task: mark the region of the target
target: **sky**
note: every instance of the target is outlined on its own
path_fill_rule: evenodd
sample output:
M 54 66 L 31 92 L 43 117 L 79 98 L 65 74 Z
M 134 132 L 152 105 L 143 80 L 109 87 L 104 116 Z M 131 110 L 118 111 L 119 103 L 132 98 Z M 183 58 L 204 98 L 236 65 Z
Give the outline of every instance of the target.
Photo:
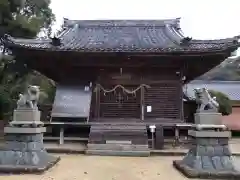
M 114 19 L 162 19 L 181 18 L 180 25 L 185 36 L 191 37 L 195 39 L 214 39 L 225 38 L 240 35 L 240 0 L 120 0 L 116 1 L 112 0 L 83 0 L 85 1 L 77 0 L 52 0 L 51 7 L 56 16 L 57 21 L 54 27 L 57 29 L 63 21 L 63 17 L 74 20 Z
M 191 37 L 194 39 L 218 39 L 231 37 L 240 35 L 240 0 L 117 0 L 83 0 L 85 1 L 77 0 L 51 0 L 52 2 L 50 6 L 56 16 L 56 22 L 54 25 L 54 30 L 58 29 L 63 22 L 63 18 L 67 18 L 73 20 L 89 20 L 112 19 L 110 20 L 119 19 L 151 19 L 155 20 L 160 19 L 164 19 L 181 18 L 180 22 L 180 26 L 185 36 Z M 238 50 L 236 55 L 240 56 L 240 50 Z

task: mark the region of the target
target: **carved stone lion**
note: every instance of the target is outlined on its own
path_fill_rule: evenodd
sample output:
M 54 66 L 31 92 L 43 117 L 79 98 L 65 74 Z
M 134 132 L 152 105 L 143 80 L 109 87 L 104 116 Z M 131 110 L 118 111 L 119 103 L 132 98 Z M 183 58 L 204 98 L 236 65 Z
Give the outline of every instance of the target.
M 196 101 L 198 105 L 197 112 L 206 112 L 204 111 L 210 112 L 208 111 L 213 112 L 218 112 L 218 109 L 219 105 L 217 101 L 216 102 L 216 97 L 211 97 L 211 96 L 206 88 L 198 88 L 194 89 L 196 100 Z
M 40 90 L 39 86 L 35 86 L 29 85 L 25 93 L 23 94 L 19 94 L 19 98 L 17 102 L 17 109 L 38 109 L 37 105 L 38 103 L 40 92 Z

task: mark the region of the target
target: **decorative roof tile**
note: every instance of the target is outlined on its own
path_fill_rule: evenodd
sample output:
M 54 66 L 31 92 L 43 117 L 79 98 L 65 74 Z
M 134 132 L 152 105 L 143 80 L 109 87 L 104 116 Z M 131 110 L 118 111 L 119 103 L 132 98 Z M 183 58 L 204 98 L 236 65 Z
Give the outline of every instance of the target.
M 236 48 L 240 45 L 237 37 L 227 39 L 215 40 L 193 40 L 187 37 L 184 37 L 180 30 L 179 22 L 180 20 L 178 17 L 177 19 L 163 20 L 97 20 L 77 21 L 65 19 L 64 27 L 62 33 L 57 37 L 61 40 L 61 45 L 55 47 L 51 42 L 51 40 L 40 40 L 32 39 L 28 40 L 24 39 L 17 39 L 10 37 L 6 38 L 5 41 L 9 48 L 18 47 L 46 50 L 69 51 L 92 52 L 158 52 L 158 53 L 184 52 L 205 51 L 203 52 L 223 50 L 231 48 Z

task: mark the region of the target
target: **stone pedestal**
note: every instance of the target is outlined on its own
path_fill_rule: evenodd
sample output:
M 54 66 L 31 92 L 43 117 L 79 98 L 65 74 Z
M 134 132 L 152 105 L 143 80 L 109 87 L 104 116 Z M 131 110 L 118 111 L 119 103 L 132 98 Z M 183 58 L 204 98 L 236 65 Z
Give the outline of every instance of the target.
M 43 122 L 40 121 L 41 112 L 40 111 L 36 109 L 37 110 L 25 109 L 15 109 L 13 115 L 13 122 L 12 120 L 9 124 L 12 126 L 23 126 L 21 125 L 35 127 L 43 126 Z
M 232 155 L 228 145 L 229 139 L 231 136 L 231 132 L 225 130 L 225 128 L 222 128 L 222 125 L 208 125 L 198 125 L 194 126 L 194 129 L 189 131 L 189 136 L 193 137 L 193 144 L 186 156 L 182 160 L 174 161 L 173 164 L 176 169 L 177 169 L 189 178 L 220 179 L 240 179 L 240 174 L 234 166 Z
M 4 128 L 5 138 L 5 145 L 0 151 L 0 172 L 7 173 L 25 173 L 42 172 L 46 170 L 56 164 L 60 159 L 59 157 L 55 157 L 47 153 L 44 147 L 43 140 L 43 134 L 47 129 L 44 127 L 16 127 L 15 123 L 10 126 Z M 20 122 L 23 121 L 24 114 L 19 114 L 19 111 L 17 111 L 17 115 L 14 113 L 15 121 L 16 123 L 20 118 Z M 30 116 L 36 119 L 33 120 L 37 122 L 40 120 L 35 117 L 39 117 L 39 114 L 34 115 L 29 112 L 26 117 Z M 25 118 L 29 121 L 30 126 L 30 119 Z
M 194 116 L 195 124 L 208 124 L 221 125 L 222 123 L 222 117 L 221 113 L 211 112 L 208 112 L 204 113 L 195 113 Z

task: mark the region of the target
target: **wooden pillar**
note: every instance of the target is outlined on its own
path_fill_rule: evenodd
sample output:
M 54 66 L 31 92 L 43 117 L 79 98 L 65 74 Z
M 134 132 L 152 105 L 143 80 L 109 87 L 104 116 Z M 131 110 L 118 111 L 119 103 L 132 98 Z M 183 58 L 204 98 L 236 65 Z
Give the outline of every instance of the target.
M 140 92 L 141 90 L 140 103 L 141 113 L 140 117 L 141 115 L 140 119 L 143 121 L 144 121 L 145 113 L 145 109 L 144 94 L 144 87 L 141 87 Z
M 60 130 L 60 134 L 59 143 L 60 145 L 64 144 L 64 127 L 61 127 Z
M 174 146 L 177 146 L 179 144 L 180 136 L 179 130 L 180 132 L 180 130 L 178 125 L 176 125 L 175 128 L 175 141 Z
M 184 105 L 183 98 L 183 94 L 182 81 L 180 81 L 179 85 L 180 83 L 179 87 L 180 85 L 179 89 L 180 87 L 180 102 L 181 100 L 180 105 L 180 119 L 183 120 L 184 118 L 184 108 L 183 110 Z
M 94 115 L 97 120 L 99 118 L 100 104 L 100 91 L 99 87 L 96 86 L 95 93 L 96 96 L 94 97 L 96 98 L 95 101 L 95 110 Z

